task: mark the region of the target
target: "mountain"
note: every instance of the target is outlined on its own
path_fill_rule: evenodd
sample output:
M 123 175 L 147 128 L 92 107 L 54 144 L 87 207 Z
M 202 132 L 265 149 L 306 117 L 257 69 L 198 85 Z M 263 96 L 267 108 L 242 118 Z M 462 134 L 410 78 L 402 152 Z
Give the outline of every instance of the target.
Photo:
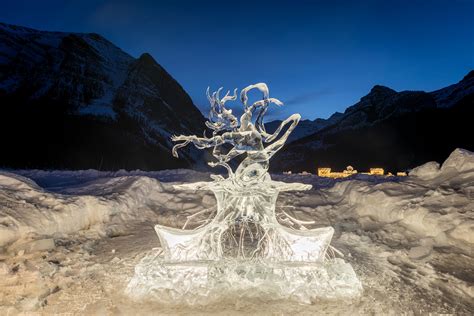
M 338 120 L 343 114 L 339 112 L 335 112 L 329 119 L 324 119 L 318 118 L 314 120 L 301 120 L 297 126 L 293 131 L 288 138 L 288 143 L 315 133 L 320 130 L 332 124 Z M 265 127 L 268 132 L 273 133 L 278 127 L 282 122 L 282 120 L 275 120 L 265 124 Z
M 182 150 L 182 160 L 174 159 L 171 155 L 170 135 L 175 134 L 202 134 L 205 119 L 179 83 L 148 54 L 134 58 L 98 34 L 48 32 L 0 23 L 0 140 L 1 144 L 0 167 L 25 168 L 83 169 L 90 168 L 110 170 L 125 169 L 162 169 L 203 165 L 206 160 L 203 154 L 191 146 Z M 303 120 L 290 138 L 290 143 L 272 160 L 273 170 L 306 170 L 314 172 L 317 167 L 328 166 L 339 170 L 350 164 L 361 170 L 378 165 L 391 171 L 404 170 L 429 160 L 441 161 L 457 147 L 474 150 L 471 127 L 474 107 L 474 70 L 459 82 L 434 92 L 412 91 L 398 92 L 383 86 L 374 86 L 368 95 L 342 113 L 336 113 L 328 119 Z M 280 122 L 274 121 L 265 125 L 269 131 L 274 130 Z
M 442 108 L 448 108 L 453 106 L 459 103 L 464 98 L 474 94 L 474 70 L 472 70 L 458 83 L 448 86 L 448 87 L 437 90 L 430 93 L 435 99 L 437 104 L 437 107 Z
M 191 148 L 183 151 L 182 160 L 173 159 L 170 152 L 172 144 L 169 138 L 173 134 L 202 134 L 204 118 L 189 96 L 175 79 L 148 54 L 143 54 L 138 58 L 134 58 L 98 34 L 51 32 L 40 31 L 28 28 L 0 23 L 0 138 L 1 144 L 0 166 L 19 168 L 57 168 L 78 169 L 91 168 L 111 170 L 118 169 L 160 169 L 191 166 L 202 161 L 202 154 Z
M 318 167 L 331 167 L 335 169 L 342 169 L 349 165 L 361 170 L 366 170 L 371 167 L 382 167 L 390 171 L 405 170 L 430 160 L 442 161 L 457 147 L 474 150 L 474 139 L 472 135 L 472 119 L 474 115 L 474 71 L 472 71 L 459 82 L 448 87 L 429 93 L 421 91 L 407 91 L 397 92 L 387 87 L 377 85 L 356 104 L 347 108 L 344 113 L 318 123 L 315 132 L 295 140 L 275 156 L 272 167 L 275 171 L 287 170 L 300 171 L 305 170 L 315 172 Z

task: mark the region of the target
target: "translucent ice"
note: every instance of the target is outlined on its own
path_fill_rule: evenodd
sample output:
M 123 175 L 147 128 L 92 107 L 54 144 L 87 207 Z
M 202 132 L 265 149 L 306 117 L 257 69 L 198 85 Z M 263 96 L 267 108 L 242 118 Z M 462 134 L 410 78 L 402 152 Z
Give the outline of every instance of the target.
M 300 114 L 294 114 L 282 122 L 273 134 L 266 132 L 263 120 L 270 104 L 283 105 L 281 101 L 269 97 L 268 87 L 263 82 L 244 88 L 239 95 L 245 111 L 239 121 L 224 104 L 237 99 L 237 88 L 231 96 L 229 91 L 220 99 L 221 88 L 211 95 L 207 89 L 207 95 L 211 105 L 211 111 L 206 126 L 212 130 L 212 137 L 184 136 L 173 136 L 172 140 L 179 143 L 172 150 L 174 156 L 178 157 L 178 149 L 190 144 L 200 149 L 211 148 L 215 161 L 209 162 L 211 167 L 221 166 L 227 169 L 228 177 L 212 176 L 214 181 L 176 185 L 174 189 L 188 191 L 209 190 L 214 193 L 217 203 L 217 213 L 204 224 L 192 230 L 178 229 L 156 225 L 155 229 L 161 244 L 161 251 L 148 255 L 136 268 L 135 275 L 127 287 L 127 293 L 136 298 L 150 298 L 169 303 L 203 304 L 228 296 L 251 297 L 288 298 L 307 303 L 316 298 L 333 298 L 357 296 L 363 289 L 351 266 L 340 259 L 329 258 L 327 251 L 335 229 L 331 227 L 307 229 L 302 222 L 288 216 L 288 220 L 298 224 L 299 230 L 281 225 L 275 214 L 275 207 L 279 191 L 311 190 L 311 185 L 273 181 L 268 172 L 270 158 L 283 147 L 288 137 L 300 120 Z M 263 96 L 261 100 L 248 105 L 248 91 L 259 90 Z M 228 162 L 239 156 L 243 159 L 234 172 Z

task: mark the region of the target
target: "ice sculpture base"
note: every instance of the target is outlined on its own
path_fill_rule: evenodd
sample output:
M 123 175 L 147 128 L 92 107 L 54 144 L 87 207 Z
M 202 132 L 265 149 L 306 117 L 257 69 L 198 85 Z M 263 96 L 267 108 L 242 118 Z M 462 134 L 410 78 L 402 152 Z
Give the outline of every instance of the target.
M 300 303 L 310 303 L 317 300 L 345 299 L 358 297 L 362 291 L 362 286 L 350 264 L 341 259 L 334 259 L 319 263 L 299 262 L 278 262 L 250 261 L 230 259 L 210 261 L 167 262 L 155 254 L 149 254 L 136 267 L 134 276 L 128 285 L 126 293 L 136 300 L 150 300 L 165 304 L 177 304 L 200 305 L 212 304 L 221 300 L 238 299 L 288 300 Z

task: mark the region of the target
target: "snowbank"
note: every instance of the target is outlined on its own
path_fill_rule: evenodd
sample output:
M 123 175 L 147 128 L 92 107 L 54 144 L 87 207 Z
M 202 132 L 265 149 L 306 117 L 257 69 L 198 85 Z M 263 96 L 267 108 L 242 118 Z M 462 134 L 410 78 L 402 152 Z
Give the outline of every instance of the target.
M 422 249 L 417 247 L 424 247 L 425 251 L 433 247 L 447 247 L 452 251 L 459 252 L 474 258 L 474 153 L 461 149 L 456 149 L 441 166 L 433 161 L 412 170 L 406 179 L 399 181 L 384 181 L 369 186 L 367 182 L 356 180 L 338 182 L 332 187 L 321 191 L 327 201 L 335 201 L 334 210 L 339 218 L 351 218 L 357 221 L 364 230 L 376 232 L 372 237 L 390 243 L 414 248 L 413 253 Z
M 474 259 L 474 152 L 456 148 L 441 166 L 436 162 L 429 162 L 412 170 L 407 177 L 375 177 L 360 175 L 346 179 L 335 180 L 308 175 L 286 175 L 278 176 L 278 180 L 287 181 L 297 181 L 313 184 L 315 190 L 308 194 L 300 194 L 296 199 L 292 196 L 286 195 L 280 199 L 280 203 L 292 204 L 296 207 L 293 212 L 294 216 L 308 220 L 312 219 L 330 225 L 345 226 L 339 230 L 355 229 L 360 234 L 367 234 L 374 240 L 397 247 L 410 248 L 412 257 L 422 258 L 434 248 L 445 249 L 449 252 L 461 253 Z
M 171 170 L 155 172 L 132 171 L 100 172 L 95 170 L 71 171 L 18 170 L 0 173 L 0 248 L 21 239 L 40 238 L 62 234 L 69 234 L 85 230 L 103 235 L 119 234 L 130 222 L 164 221 L 178 227 L 187 214 L 213 205 L 213 199 L 207 194 L 189 194 L 173 191 L 166 181 L 193 181 L 209 179 L 208 174 L 184 170 Z M 412 170 L 407 178 L 358 177 L 342 180 L 321 178 L 311 175 L 277 175 L 274 179 L 286 181 L 299 181 L 313 184 L 314 189 L 307 193 L 297 193 L 295 214 L 310 218 L 323 209 L 337 223 L 349 219 L 356 220 L 362 230 L 376 231 L 378 238 L 415 247 L 453 247 L 458 251 L 473 257 L 474 241 L 474 153 L 457 148 L 441 166 L 432 161 Z M 290 196 L 282 194 L 282 200 Z
M 59 236 L 84 231 L 101 235 L 113 235 L 118 234 L 132 221 L 146 221 L 152 218 L 156 219 L 156 213 L 148 207 L 144 207 L 149 202 L 159 206 L 160 202 L 166 202 L 173 198 L 169 193 L 165 193 L 163 187 L 159 181 L 148 177 L 141 176 L 129 176 L 110 178 L 101 178 L 85 183 L 81 186 L 61 187 L 65 194 L 51 192 L 41 188 L 31 180 L 12 173 L 2 172 L 0 176 L 0 247 L 4 247 L 14 242 L 42 238 L 46 236 Z
M 173 191 L 172 183 L 210 180 L 208 174 L 182 170 L 151 172 L 134 171 L 130 172 L 11 170 L 0 172 L 0 314 L 14 314 L 23 311 L 42 311 L 46 314 L 62 312 L 83 314 L 116 313 L 121 310 L 124 314 L 137 313 L 136 303 L 126 301 L 120 294 L 133 275 L 133 269 L 140 259 L 160 243 L 152 227 L 157 224 L 181 228 L 189 215 L 216 206 L 212 193 Z M 313 175 L 273 175 L 274 180 L 312 184 L 314 189 L 304 192 L 282 193 L 277 202 L 277 214 L 283 210 L 292 216 L 304 221 L 315 221 L 314 226 L 331 226 L 335 228 L 333 244 L 353 266 L 363 285 L 365 293 L 358 302 L 331 305 L 317 304 L 301 309 L 283 302 L 268 305 L 261 301 L 248 305 L 255 314 L 272 312 L 289 314 L 332 312 L 337 315 L 351 310 L 354 314 L 401 314 L 424 313 L 466 314 L 473 308 L 474 290 L 472 271 L 474 264 L 474 153 L 457 148 L 442 165 L 431 162 L 412 170 L 408 177 L 376 177 L 360 175 L 344 179 L 321 178 Z M 234 310 L 235 306 L 220 302 L 208 311 Z M 151 305 L 142 305 L 142 314 L 150 314 L 164 307 Z M 208 213 L 196 218 L 206 218 Z M 180 311 L 170 310 L 170 315 Z M 191 314 L 197 311 L 182 311 Z

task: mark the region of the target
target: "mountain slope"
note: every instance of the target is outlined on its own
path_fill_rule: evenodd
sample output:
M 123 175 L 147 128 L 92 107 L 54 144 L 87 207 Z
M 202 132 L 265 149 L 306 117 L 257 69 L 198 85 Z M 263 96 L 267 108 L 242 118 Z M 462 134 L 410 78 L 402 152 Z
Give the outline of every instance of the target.
M 27 28 L 0 23 L 0 139 L 2 143 L 2 154 L 0 158 L 0 165 L 11 167 L 60 168 L 76 169 L 91 168 L 114 169 L 159 169 L 190 166 L 201 161 L 200 153 L 192 149 L 183 152 L 183 160 L 172 159 L 170 152 L 171 144 L 169 138 L 171 134 L 201 134 L 204 118 L 185 91 L 148 53 L 135 59 L 99 35 L 40 31 Z
M 292 170 L 297 171 L 306 170 L 315 172 L 317 167 L 331 167 L 335 169 L 344 169 L 348 164 L 363 170 L 378 166 L 393 172 L 411 168 L 426 161 L 435 160 L 440 161 L 457 147 L 474 150 L 474 143 L 471 128 L 474 111 L 474 72 L 471 71 L 462 81 L 446 88 L 429 93 L 418 91 L 409 91 L 397 92 L 384 86 L 375 86 L 368 95 L 349 108 L 329 124 L 310 135 L 294 141 L 276 155 L 273 164 L 274 170 Z
M 290 135 L 287 142 L 289 143 L 307 136 L 313 134 L 322 129 L 338 121 L 343 114 L 336 111 L 329 119 L 324 119 L 318 118 L 314 120 L 301 120 L 297 126 Z M 265 124 L 265 127 L 268 132 L 273 133 L 279 126 L 282 122 L 282 120 L 275 120 Z
M 302 120 L 288 139 L 290 143 L 313 134 L 325 128 L 339 123 L 339 121 L 347 121 L 341 125 L 353 127 L 353 123 L 358 124 L 366 124 L 365 119 L 375 118 L 374 115 L 379 119 L 383 119 L 393 111 L 396 116 L 401 111 L 416 111 L 421 110 L 426 106 L 425 102 L 412 104 L 410 108 L 402 102 L 397 102 L 402 106 L 399 108 L 393 107 L 395 99 L 400 96 L 406 96 L 417 92 L 409 91 L 402 91 L 400 95 L 393 90 L 387 87 L 376 85 L 367 96 L 363 97 L 359 103 L 347 108 L 344 113 L 336 112 L 327 119 L 318 118 L 314 120 Z M 451 107 L 460 101 L 464 97 L 474 93 L 474 82 L 472 79 L 474 76 L 474 71 L 471 71 L 463 80 L 458 83 L 449 86 L 429 93 L 435 99 L 436 107 L 441 108 L 447 108 Z M 282 120 L 276 120 L 266 123 L 267 130 L 271 132 L 277 129 Z M 372 115 L 366 113 L 368 116 L 358 111 L 364 108 L 373 112 Z M 370 110 L 372 104 L 376 105 Z M 350 116 L 352 121 L 346 119 Z M 357 115 L 363 115 L 358 118 Z

